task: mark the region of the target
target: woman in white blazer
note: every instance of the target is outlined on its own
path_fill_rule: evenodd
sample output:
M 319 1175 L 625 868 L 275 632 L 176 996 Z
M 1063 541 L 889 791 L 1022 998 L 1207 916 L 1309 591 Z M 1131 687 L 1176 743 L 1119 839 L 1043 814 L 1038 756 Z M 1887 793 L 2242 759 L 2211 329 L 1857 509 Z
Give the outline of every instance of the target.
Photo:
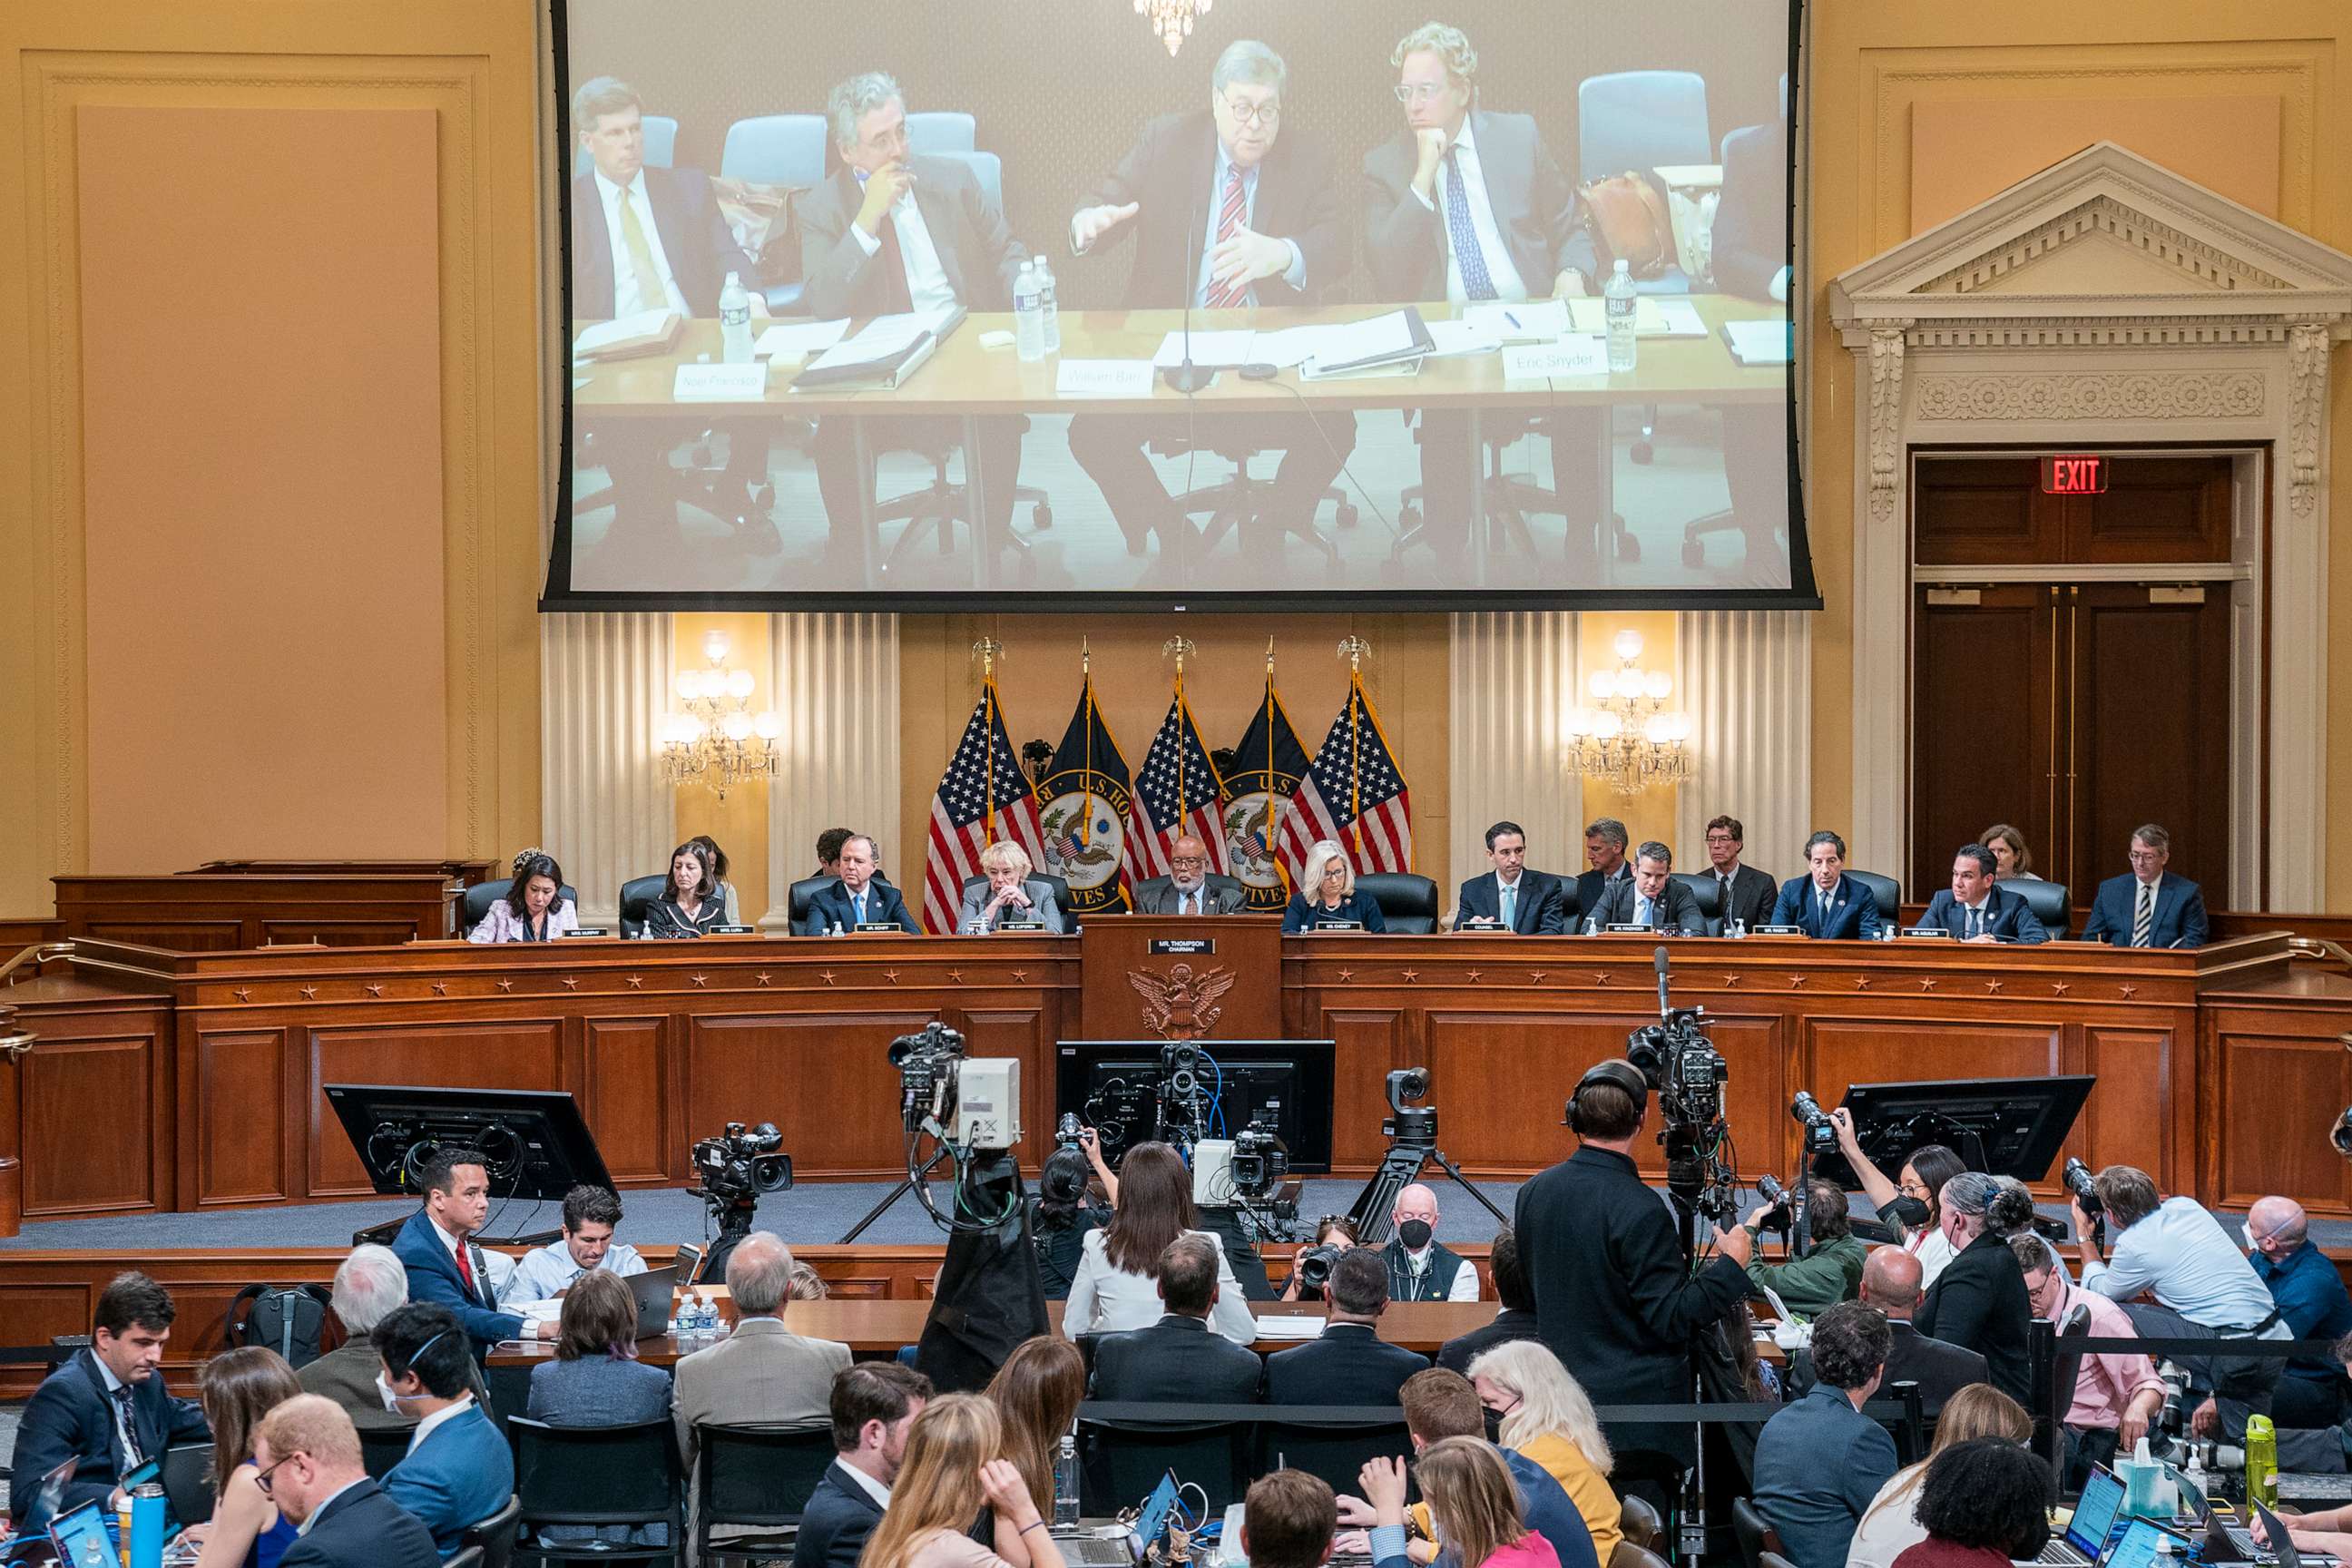
M 1214 1233 L 1201 1231 L 1192 1202 L 1191 1174 L 1175 1150 L 1164 1142 L 1148 1142 L 1132 1147 L 1120 1165 L 1112 1223 L 1086 1234 L 1079 1266 L 1067 1298 L 1062 1329 L 1067 1336 L 1130 1331 L 1155 1325 L 1164 1314 L 1156 1282 L 1159 1258 L 1169 1244 L 1186 1232 L 1206 1235 L 1219 1248 L 1219 1284 L 1209 1323 L 1213 1331 L 1246 1347 L 1256 1339 L 1253 1312 Z

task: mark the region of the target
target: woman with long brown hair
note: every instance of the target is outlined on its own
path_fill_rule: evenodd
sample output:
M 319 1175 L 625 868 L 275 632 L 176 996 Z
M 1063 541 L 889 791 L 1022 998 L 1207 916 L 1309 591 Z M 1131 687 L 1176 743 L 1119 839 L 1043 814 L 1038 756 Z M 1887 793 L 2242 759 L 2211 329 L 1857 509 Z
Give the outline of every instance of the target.
M 1212 1329 L 1244 1346 L 1254 1342 L 1256 1329 L 1251 1310 L 1215 1234 L 1201 1230 L 1192 1195 L 1192 1175 L 1175 1149 L 1163 1142 L 1146 1142 L 1131 1148 L 1121 1163 L 1111 1224 L 1086 1234 L 1080 1264 L 1067 1299 L 1062 1330 L 1073 1339 L 1082 1333 L 1121 1331 L 1152 1326 L 1163 1316 L 1156 1273 L 1160 1254 L 1181 1235 L 1203 1234 L 1218 1249 L 1219 1285 L 1209 1320 Z
M 1050 1335 L 1037 1335 L 1016 1347 L 986 1388 L 986 1397 L 995 1405 L 1003 1429 L 1002 1456 L 1018 1468 L 1040 1515 L 1049 1512 L 1054 1498 L 1054 1472 L 1061 1441 L 1070 1431 L 1087 1386 L 1083 1359 L 1075 1344 Z
M 1885 1484 L 1859 1519 L 1849 1546 L 1848 1568 L 1887 1568 L 1907 1548 L 1927 1539 L 1928 1532 L 1915 1515 L 1917 1500 L 1930 1460 L 1959 1442 L 1980 1438 L 1998 1438 L 2021 1446 L 2031 1439 L 2033 1422 L 2021 1405 L 1988 1383 L 1965 1385 L 1942 1405 L 1936 1423 L 1934 1443 L 1927 1459 L 1898 1471 Z
M 859 1568 L 1064 1568 L 1063 1557 L 1015 1465 L 1000 1457 L 1003 1436 L 996 1407 L 983 1396 L 959 1394 L 941 1396 L 925 1405 L 909 1428 L 903 1462 L 883 1518 L 864 1547 Z M 965 1533 L 984 1502 L 993 1515 L 994 1552 Z
M 291 1368 L 274 1350 L 250 1345 L 227 1351 L 206 1361 L 198 1376 L 201 1404 L 215 1437 L 212 1481 L 216 1500 L 211 1521 L 203 1528 L 203 1550 L 196 1568 L 273 1568 L 299 1536 L 295 1525 L 283 1518 L 258 1483 L 254 1459 L 253 1434 L 271 1409 L 303 1392 Z

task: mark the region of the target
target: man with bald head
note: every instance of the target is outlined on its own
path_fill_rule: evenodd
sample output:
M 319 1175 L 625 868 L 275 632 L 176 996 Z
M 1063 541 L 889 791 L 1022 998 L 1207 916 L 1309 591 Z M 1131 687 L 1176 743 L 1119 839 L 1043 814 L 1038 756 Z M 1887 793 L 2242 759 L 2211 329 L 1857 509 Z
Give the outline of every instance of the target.
M 1148 879 L 1135 888 L 1135 911 L 1143 914 L 1179 916 L 1224 915 L 1239 912 L 1244 900 L 1240 888 L 1229 879 L 1213 886 L 1207 881 L 1209 861 L 1206 846 L 1196 835 L 1181 835 L 1171 846 L 1170 876 Z
M 1433 1190 L 1417 1182 L 1400 1190 L 1391 1212 L 1396 1232 L 1381 1254 L 1390 1272 L 1390 1299 L 1396 1301 L 1475 1301 L 1479 1294 L 1476 1268 L 1433 1239 L 1439 1212 Z
M 852 1363 L 851 1350 L 845 1344 L 795 1335 L 783 1323 L 794 1259 L 786 1246 L 774 1232 L 752 1231 L 736 1246 L 727 1263 L 726 1280 L 738 1320 L 730 1336 L 678 1360 L 674 1370 L 673 1413 L 691 1498 L 698 1446 L 695 1423 L 827 1423 L 830 1418 L 832 1380 Z
M 2275 1195 L 2259 1198 L 2248 1213 L 2244 1232 L 2252 1265 L 2295 1338 L 2336 1340 L 2352 1331 L 2352 1301 L 2333 1263 L 2308 1240 L 2305 1211 L 2292 1198 Z M 2314 1428 L 2336 1425 L 2352 1407 L 2352 1389 L 2340 1364 L 2330 1359 L 2288 1361 L 2273 1397 L 2273 1419 L 2281 1429 Z
M 1964 1385 L 1990 1381 L 1987 1359 L 1979 1352 L 1924 1336 L 1909 1321 L 1924 1297 L 1919 1258 L 1898 1247 L 1885 1246 L 1874 1248 L 1865 1258 L 1857 1300 L 1885 1314 L 1893 1338 L 1881 1386 L 1889 1388 L 1902 1381 L 1918 1382 L 1925 1409 L 1932 1412 Z M 1790 1397 L 1796 1398 L 1811 1386 L 1813 1377 L 1810 1358 L 1801 1349 L 1790 1360 Z

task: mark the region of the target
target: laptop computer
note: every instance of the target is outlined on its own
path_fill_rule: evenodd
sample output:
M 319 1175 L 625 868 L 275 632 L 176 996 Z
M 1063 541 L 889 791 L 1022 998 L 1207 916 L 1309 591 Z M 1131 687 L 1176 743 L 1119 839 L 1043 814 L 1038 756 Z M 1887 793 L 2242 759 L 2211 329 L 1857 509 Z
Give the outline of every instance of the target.
M 209 1521 L 216 1503 L 211 1479 L 212 1444 L 181 1444 L 168 1449 L 163 1458 L 161 1479 L 173 1517 L 184 1527 Z
M 630 1288 L 637 1310 L 636 1338 L 641 1340 L 659 1336 L 668 1331 L 678 1271 L 675 1265 L 623 1277 Z
M 1123 1533 L 1107 1538 L 1099 1535 L 1056 1536 L 1066 1563 L 1081 1568 L 1133 1568 L 1143 1562 L 1148 1550 L 1165 1533 L 1169 1520 L 1178 1502 L 1179 1484 L 1172 1468 L 1166 1471 L 1142 1505 L 1132 1526 Z
M 93 1500 L 53 1519 L 47 1529 L 48 1538 L 61 1568 L 116 1568 L 118 1558 L 115 1542 L 107 1528 L 108 1519 L 100 1502 Z
M 2060 1568 L 2087 1568 L 2099 1561 L 2122 1510 L 2126 1496 L 2125 1483 L 2105 1468 L 2095 1468 L 2085 1483 L 2063 1533 L 2049 1542 L 2032 1562 Z

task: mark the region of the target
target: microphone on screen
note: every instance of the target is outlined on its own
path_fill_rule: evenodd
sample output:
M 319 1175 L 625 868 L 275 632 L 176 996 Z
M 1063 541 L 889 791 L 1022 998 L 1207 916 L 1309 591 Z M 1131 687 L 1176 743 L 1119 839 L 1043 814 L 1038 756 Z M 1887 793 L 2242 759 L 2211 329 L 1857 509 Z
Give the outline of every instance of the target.
M 1662 1019 L 1666 1018 L 1671 1013 L 1669 995 L 1670 973 L 1670 959 L 1668 950 L 1663 944 L 1654 949 L 1654 964 L 1657 979 L 1659 1003 Z
M 1207 387 L 1213 378 L 1213 374 L 1196 369 L 1191 356 L 1191 318 L 1193 296 L 1198 287 L 1195 254 L 1190 247 L 1199 240 L 1197 190 L 1188 205 L 1188 218 L 1184 229 L 1179 233 L 1180 272 L 1183 284 L 1182 356 L 1181 364 L 1162 371 L 1161 378 L 1171 389 L 1188 396 Z

